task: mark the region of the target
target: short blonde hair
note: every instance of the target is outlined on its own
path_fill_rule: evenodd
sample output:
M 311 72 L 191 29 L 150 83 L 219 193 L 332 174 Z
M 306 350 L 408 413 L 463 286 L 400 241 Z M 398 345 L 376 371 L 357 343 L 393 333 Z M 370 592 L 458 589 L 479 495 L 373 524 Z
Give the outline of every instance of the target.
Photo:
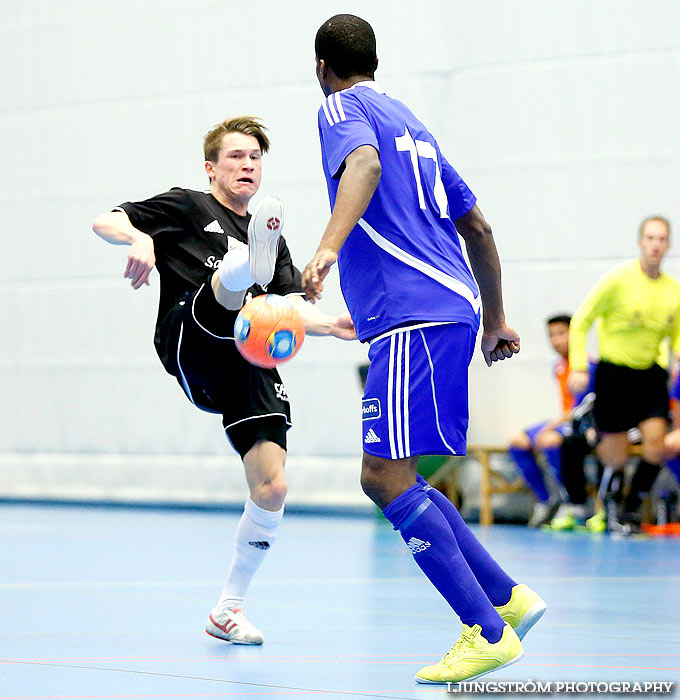
M 669 220 L 662 216 L 658 215 L 654 215 L 646 218 L 642 221 L 639 227 L 639 236 L 641 239 L 644 228 L 646 224 L 652 221 L 657 221 L 665 225 L 668 233 L 668 237 L 670 238 L 671 230 L 671 225 Z
M 270 142 L 265 133 L 266 129 L 258 117 L 250 116 L 238 116 L 226 120 L 214 126 L 205 136 L 203 140 L 204 156 L 206 161 L 216 162 L 218 159 L 223 137 L 224 135 L 235 132 L 253 136 L 258 142 L 260 149 L 263 154 L 269 150 Z

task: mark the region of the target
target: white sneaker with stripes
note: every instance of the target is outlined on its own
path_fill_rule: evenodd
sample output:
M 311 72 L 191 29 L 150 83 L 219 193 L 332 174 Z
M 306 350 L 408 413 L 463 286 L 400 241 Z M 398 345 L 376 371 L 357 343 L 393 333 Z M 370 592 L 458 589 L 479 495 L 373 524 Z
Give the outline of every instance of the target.
M 253 645 L 261 645 L 263 641 L 263 636 L 261 631 L 255 627 L 248 621 L 242 608 L 224 608 L 215 607 L 209 616 L 206 626 L 206 633 L 216 638 L 236 644 Z

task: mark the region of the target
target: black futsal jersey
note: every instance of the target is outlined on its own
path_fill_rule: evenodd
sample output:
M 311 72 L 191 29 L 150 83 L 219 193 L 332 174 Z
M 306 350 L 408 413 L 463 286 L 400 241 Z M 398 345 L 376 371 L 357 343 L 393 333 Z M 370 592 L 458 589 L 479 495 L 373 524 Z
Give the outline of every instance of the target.
M 209 281 L 228 250 L 247 245 L 247 230 L 250 214 L 240 216 L 220 203 L 210 192 L 202 192 L 181 188 L 172 189 L 143 201 L 122 203 L 118 208 L 127 214 L 133 226 L 153 237 L 156 260 L 156 267 L 160 275 L 160 301 L 154 341 L 161 360 L 168 371 L 175 375 L 172 358 L 167 356 L 168 334 L 172 333 L 175 325 L 173 321 L 179 306 L 184 304 L 202 285 Z M 263 286 L 255 285 L 249 289 L 245 299 L 266 293 L 283 295 L 302 292 L 300 272 L 294 267 L 285 241 L 282 236 L 279 240 L 274 276 L 270 284 Z

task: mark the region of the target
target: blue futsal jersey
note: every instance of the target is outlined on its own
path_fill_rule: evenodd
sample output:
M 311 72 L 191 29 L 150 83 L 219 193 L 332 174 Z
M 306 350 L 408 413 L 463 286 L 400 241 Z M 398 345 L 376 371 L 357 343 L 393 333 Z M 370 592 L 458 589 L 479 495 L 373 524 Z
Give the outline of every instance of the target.
M 669 393 L 671 401 L 678 403 L 680 403 L 680 372 L 679 370 L 671 383 L 671 388 Z
M 365 81 L 329 96 L 322 104 L 318 115 L 323 167 L 333 209 L 345 158 L 360 145 L 371 145 L 378 151 L 382 168 L 381 179 L 366 211 L 341 248 L 338 259 L 341 288 L 360 340 L 365 341 L 389 330 L 413 322 L 438 323 L 463 322 L 478 330 L 481 303 L 478 286 L 464 258 L 460 240 L 453 222 L 473 208 L 477 199 L 458 174 L 443 156 L 434 137 L 404 104 L 382 93 L 373 81 Z

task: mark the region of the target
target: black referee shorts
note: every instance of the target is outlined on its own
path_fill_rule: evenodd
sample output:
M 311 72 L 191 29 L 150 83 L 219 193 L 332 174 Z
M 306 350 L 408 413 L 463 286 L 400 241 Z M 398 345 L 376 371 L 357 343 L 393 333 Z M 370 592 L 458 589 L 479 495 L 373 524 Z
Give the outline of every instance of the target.
M 638 370 L 600 360 L 597 365 L 595 375 L 595 399 L 593 411 L 595 423 L 599 431 L 606 433 L 617 433 L 624 432 L 639 425 L 644 420 L 655 417 L 668 418 L 669 411 L 668 374 L 661 366 L 655 365 L 648 369 Z
M 162 337 L 157 339 L 157 349 L 167 371 L 175 377 L 191 402 L 202 410 L 221 414 L 227 436 L 236 451 L 243 457 L 258 440 L 269 440 L 287 449 L 286 433 L 291 424 L 289 402 L 285 388 L 277 370 L 257 367 L 247 362 L 238 351 L 233 340 L 233 327 L 238 311 L 230 311 L 220 306 L 207 282 L 196 292 L 177 304 L 164 321 Z

